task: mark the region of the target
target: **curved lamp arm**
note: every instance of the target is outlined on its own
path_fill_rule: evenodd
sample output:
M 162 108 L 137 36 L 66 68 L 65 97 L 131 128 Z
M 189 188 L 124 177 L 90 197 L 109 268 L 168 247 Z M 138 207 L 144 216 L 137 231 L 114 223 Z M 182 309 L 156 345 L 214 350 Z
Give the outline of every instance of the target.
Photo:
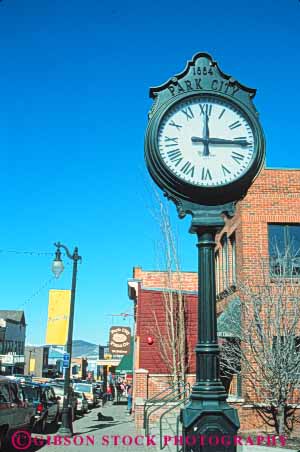
M 68 246 L 66 246 L 59 242 L 57 242 L 53 245 L 56 246 L 59 250 L 59 248 L 63 248 L 65 250 L 66 254 L 70 259 L 75 260 L 82 260 L 81 256 L 78 255 L 78 247 L 75 247 L 73 255 L 72 255 L 67 247 Z

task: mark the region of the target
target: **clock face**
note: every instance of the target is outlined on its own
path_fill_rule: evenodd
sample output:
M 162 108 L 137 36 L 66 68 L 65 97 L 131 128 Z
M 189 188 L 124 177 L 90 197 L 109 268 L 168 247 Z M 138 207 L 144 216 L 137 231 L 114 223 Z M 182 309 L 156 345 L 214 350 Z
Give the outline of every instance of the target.
M 180 101 L 168 110 L 161 120 L 158 133 L 158 147 L 161 158 L 169 170 L 184 182 L 201 187 L 218 187 L 229 184 L 244 175 L 252 165 L 255 155 L 256 140 L 253 126 L 245 113 L 237 106 L 223 98 L 208 96 L 195 96 Z

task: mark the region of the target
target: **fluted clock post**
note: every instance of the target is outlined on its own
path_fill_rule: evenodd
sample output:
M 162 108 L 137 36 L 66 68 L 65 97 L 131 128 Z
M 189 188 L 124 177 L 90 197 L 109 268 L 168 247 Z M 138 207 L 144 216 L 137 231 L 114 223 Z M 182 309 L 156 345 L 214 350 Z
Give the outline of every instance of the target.
M 218 228 L 210 226 L 194 226 L 190 230 L 197 234 L 198 260 L 198 341 L 195 349 L 196 353 L 196 382 L 193 386 L 189 404 L 181 412 L 181 419 L 183 426 L 183 435 L 184 451 L 220 452 L 225 451 L 235 451 L 234 439 L 239 427 L 237 411 L 226 402 L 227 394 L 220 379 L 219 350 L 217 334 L 215 271 L 215 260 L 214 256 L 215 244 L 215 236 Z

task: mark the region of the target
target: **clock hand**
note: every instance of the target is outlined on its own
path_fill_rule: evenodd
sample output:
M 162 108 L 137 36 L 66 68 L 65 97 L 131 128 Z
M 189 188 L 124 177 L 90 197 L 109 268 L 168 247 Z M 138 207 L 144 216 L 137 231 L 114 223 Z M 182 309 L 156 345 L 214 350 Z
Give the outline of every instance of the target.
M 208 156 L 209 154 L 209 141 L 208 143 L 209 135 L 208 119 L 209 120 L 207 113 L 206 113 L 204 118 L 203 137 L 202 142 L 204 145 L 203 156 Z
M 194 143 L 204 143 L 208 141 L 209 144 L 230 144 L 242 146 L 247 146 L 252 144 L 245 140 L 233 140 L 218 138 L 208 138 L 206 141 L 204 138 L 196 137 L 192 137 L 191 140 Z

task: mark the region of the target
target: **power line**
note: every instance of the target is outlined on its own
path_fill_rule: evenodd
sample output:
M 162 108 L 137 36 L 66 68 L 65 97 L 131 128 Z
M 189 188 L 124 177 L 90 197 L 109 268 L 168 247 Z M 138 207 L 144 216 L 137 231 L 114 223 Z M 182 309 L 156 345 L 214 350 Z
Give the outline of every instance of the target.
M 12 249 L 10 250 L 0 249 L 0 253 L 6 253 L 22 255 L 26 255 L 43 256 L 52 256 L 54 255 L 53 251 L 51 254 L 50 252 L 34 251 L 16 250 Z
M 51 278 L 48 278 L 37 290 L 33 292 L 31 296 L 28 298 L 20 305 L 19 306 L 17 310 L 18 310 L 23 307 L 24 307 L 43 291 L 44 289 L 57 279 L 55 276 L 51 276 Z M 65 265 L 65 267 L 68 267 L 70 264 L 68 261 Z

